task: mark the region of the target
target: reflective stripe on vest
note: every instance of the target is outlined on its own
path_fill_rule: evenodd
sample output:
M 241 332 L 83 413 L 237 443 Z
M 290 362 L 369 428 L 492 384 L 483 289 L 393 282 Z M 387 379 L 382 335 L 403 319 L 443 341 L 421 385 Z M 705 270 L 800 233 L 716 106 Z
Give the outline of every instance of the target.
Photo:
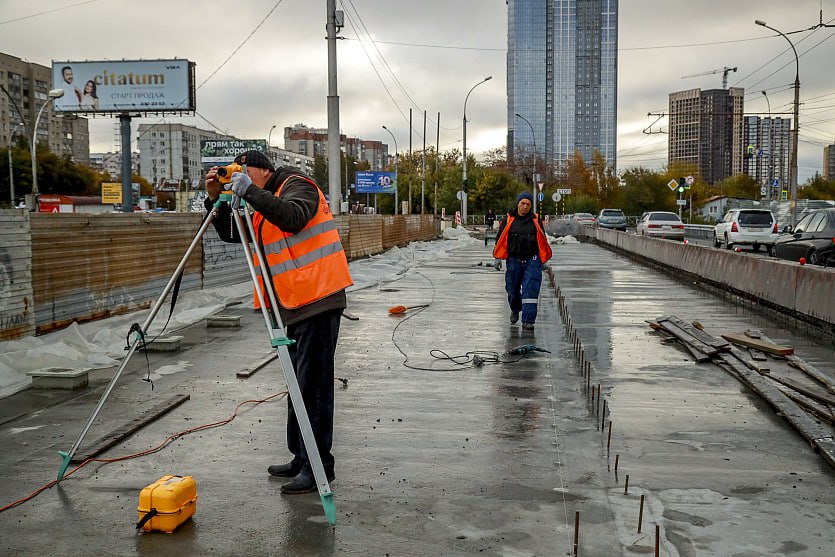
M 273 254 L 278 255 L 284 250 L 312 238 L 318 234 L 337 229 L 335 222 L 332 220 L 319 223 L 309 228 L 304 229 L 295 235 L 272 242 L 263 246 L 263 250 L 265 255 Z
M 270 266 L 270 271 L 273 277 L 275 277 L 286 272 L 303 267 L 327 256 L 343 251 L 342 244 L 338 241 L 312 251 L 297 258 Z

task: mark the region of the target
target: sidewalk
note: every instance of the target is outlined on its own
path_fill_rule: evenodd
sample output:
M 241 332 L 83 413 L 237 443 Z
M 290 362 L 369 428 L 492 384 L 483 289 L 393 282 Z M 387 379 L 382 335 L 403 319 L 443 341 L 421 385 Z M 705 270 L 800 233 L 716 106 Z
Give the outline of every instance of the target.
M 508 322 L 503 273 L 492 268 L 491 246 L 475 239 L 454 243 L 449 258 L 429 257 L 396 280 L 351 292 L 348 311 L 360 320 L 343 319 L 336 372 L 348 384 L 337 383 L 335 440 L 336 479 L 332 484 L 337 511 L 337 527 L 327 525 L 318 495 L 283 496 L 265 468 L 288 458 L 284 440 L 286 401 L 243 406 L 230 424 L 180 438 L 161 451 L 146 457 L 108 464 L 92 463 L 23 505 L 0 514 L 0 554 L 13 556 L 382 555 L 402 556 L 495 555 L 567 555 L 572 551 L 575 511 L 580 511 L 580 555 L 607 556 L 649 552 L 659 523 L 663 555 L 825 555 L 835 536 L 832 531 L 834 473 L 786 425 L 724 372 L 696 365 L 677 349 L 660 343 L 643 321 L 669 312 L 669 299 L 679 300 L 676 312 L 698 314 L 707 327 L 736 327 L 753 322 L 775 339 L 793 341 L 807 360 L 828 371 L 831 352 L 772 328 L 760 318 L 693 292 L 668 278 L 589 244 L 556 245 L 552 268 L 615 424 L 609 452 L 605 431 L 599 431 L 571 341 L 567 339 L 553 288 L 544 280 L 536 330 L 530 333 Z M 235 376 L 271 353 L 261 317 L 243 304 L 225 310 L 243 316 L 241 329 L 207 329 L 202 322 L 185 329 L 181 352 L 149 354 L 153 389 L 144 381 L 149 367 L 142 354 L 135 355 L 88 435 L 90 443 L 173 394 L 189 394 L 189 400 L 100 456 L 110 458 L 146 450 L 177 432 L 226 419 L 243 401 L 264 399 L 284 389 L 280 371 L 274 362 L 245 380 Z M 24 392 L 0 401 L 26 414 L 0 426 L 0 507 L 19 499 L 55 478 L 61 461 L 56 451 L 70 448 L 99 398 L 110 372 L 94 372 L 89 389 L 68 394 Z M 199 495 L 195 517 L 172 534 L 138 534 L 133 528 L 140 489 L 166 474 L 194 475 Z M 433 349 L 455 358 L 476 351 L 487 360 L 496 355 L 507 363 L 471 367 L 431 356 Z M 527 342 L 551 351 L 513 358 L 503 353 Z M 388 316 L 389 306 L 432 304 L 398 317 Z M 646 495 L 642 534 L 635 533 L 640 495 Z M 39 411 L 26 413 L 26 401 L 37 399 Z M 629 491 L 624 495 L 624 475 L 631 475 Z

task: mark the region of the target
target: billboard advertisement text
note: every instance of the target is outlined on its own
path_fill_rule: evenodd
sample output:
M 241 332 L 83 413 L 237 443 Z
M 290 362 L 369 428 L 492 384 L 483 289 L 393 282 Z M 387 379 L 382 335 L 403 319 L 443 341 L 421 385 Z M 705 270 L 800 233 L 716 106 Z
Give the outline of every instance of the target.
M 356 193 L 395 194 L 397 174 L 393 172 L 356 172 Z
M 195 110 L 195 100 L 193 78 L 194 65 L 186 59 L 172 60 L 108 61 L 57 61 L 52 64 L 53 87 L 64 90 L 64 95 L 54 101 L 55 112 L 83 113 L 120 112 L 191 112 Z
M 213 166 L 224 166 L 232 163 L 235 157 L 244 152 L 251 150 L 255 150 L 260 151 L 266 154 L 268 152 L 266 140 L 261 139 L 257 140 L 229 140 L 220 139 L 216 140 L 201 140 L 201 164 L 207 169 Z

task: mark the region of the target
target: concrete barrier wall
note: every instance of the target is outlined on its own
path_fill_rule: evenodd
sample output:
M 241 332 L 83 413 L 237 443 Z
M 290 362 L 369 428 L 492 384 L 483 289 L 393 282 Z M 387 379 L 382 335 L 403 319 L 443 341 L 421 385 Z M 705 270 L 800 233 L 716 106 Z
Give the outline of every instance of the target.
M 667 240 L 663 240 L 603 229 L 588 228 L 586 234 L 601 243 L 658 263 L 672 270 L 679 270 L 701 277 L 708 282 L 733 292 L 754 298 L 783 311 L 809 321 L 835 325 L 835 270 L 770 258 L 741 255 L 730 251 Z

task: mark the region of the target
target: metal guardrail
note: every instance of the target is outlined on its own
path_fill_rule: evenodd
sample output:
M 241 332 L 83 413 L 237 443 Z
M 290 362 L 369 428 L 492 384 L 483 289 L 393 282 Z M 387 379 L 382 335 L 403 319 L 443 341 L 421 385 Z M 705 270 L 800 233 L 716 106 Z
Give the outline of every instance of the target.
M 685 232 L 685 236 L 695 238 L 712 239 L 714 236 L 714 225 L 700 225 L 684 224 Z

